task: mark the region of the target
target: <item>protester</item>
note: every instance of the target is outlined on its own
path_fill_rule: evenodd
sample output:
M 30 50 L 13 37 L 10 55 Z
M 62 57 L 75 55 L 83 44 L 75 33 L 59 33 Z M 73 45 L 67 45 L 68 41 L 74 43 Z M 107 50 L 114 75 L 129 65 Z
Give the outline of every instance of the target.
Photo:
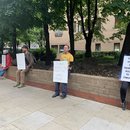
M 6 57 L 6 61 L 4 62 L 6 62 L 5 67 L 1 65 L 0 66 L 0 79 L 3 79 L 3 77 L 5 73 L 11 65 L 12 63 L 12 58 L 8 50 L 4 50 L 3 53 Z
M 72 64 L 74 60 L 73 56 L 69 53 L 69 46 L 67 45 L 64 46 L 64 51 L 60 56 L 60 61 L 68 61 L 68 65 L 69 65 L 68 71 L 70 72 L 72 68 Z M 62 99 L 66 98 L 67 94 L 67 88 L 68 84 L 66 83 L 61 83 L 62 90 L 62 94 L 61 97 Z M 58 82 L 56 82 L 55 85 L 55 94 L 51 97 L 54 98 L 60 95 L 60 83 Z
M 30 54 L 29 49 L 27 45 L 25 45 L 22 47 L 22 51 L 25 55 L 25 57 L 26 69 L 24 70 L 17 70 L 16 75 L 16 80 L 17 84 L 13 87 L 17 87 L 20 88 L 25 87 L 25 81 L 26 75 L 30 70 L 32 67 L 34 63 L 33 57 L 31 53 Z
M 122 104 L 122 109 L 125 110 L 126 108 L 126 95 L 129 85 L 130 87 L 130 82 L 127 82 L 123 81 L 120 89 L 121 100 Z

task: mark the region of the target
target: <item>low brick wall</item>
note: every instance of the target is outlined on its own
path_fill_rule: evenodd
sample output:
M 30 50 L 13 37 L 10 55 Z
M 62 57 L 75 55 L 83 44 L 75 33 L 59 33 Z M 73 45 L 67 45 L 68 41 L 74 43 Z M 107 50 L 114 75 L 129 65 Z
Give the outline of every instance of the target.
M 88 99 L 104 103 L 113 105 L 120 106 L 120 86 L 121 84 L 119 80 L 114 78 L 110 78 L 97 76 L 92 76 L 88 75 L 78 74 L 72 73 L 69 80 L 69 88 L 68 90 L 70 95 L 72 95 Z M 53 72 L 51 71 L 34 69 L 32 70 L 31 70 L 27 76 L 27 84 L 33 86 L 38 87 L 49 90 L 54 90 L 54 83 L 52 82 Z M 10 79 L 15 80 L 16 74 L 15 76 L 16 68 L 16 67 L 11 66 L 7 73 L 7 77 Z M 130 108 L 130 95 L 128 94 L 127 98 L 128 104 L 128 108 Z

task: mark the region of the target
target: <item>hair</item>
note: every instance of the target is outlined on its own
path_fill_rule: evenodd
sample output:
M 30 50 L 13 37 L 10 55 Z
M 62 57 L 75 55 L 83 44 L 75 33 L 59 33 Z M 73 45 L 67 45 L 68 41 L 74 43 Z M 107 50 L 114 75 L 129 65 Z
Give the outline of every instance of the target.
M 30 48 L 26 45 L 23 45 L 22 50 L 24 48 L 28 50 Z
M 71 47 L 67 44 L 63 45 L 66 46 L 69 48 Z

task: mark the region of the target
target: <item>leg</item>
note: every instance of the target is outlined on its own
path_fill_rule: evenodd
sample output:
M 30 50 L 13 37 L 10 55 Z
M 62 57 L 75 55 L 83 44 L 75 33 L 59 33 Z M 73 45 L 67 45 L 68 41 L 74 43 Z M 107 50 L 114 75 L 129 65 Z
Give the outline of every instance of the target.
M 56 82 L 55 85 L 55 93 L 52 97 L 52 98 L 56 97 L 60 95 L 60 83 Z
M 129 82 L 122 82 L 121 88 L 120 89 L 120 93 L 122 104 L 122 109 L 125 110 L 126 108 L 126 95 L 129 84 Z
M 24 87 L 25 83 L 25 78 L 27 77 L 25 77 L 28 72 L 29 72 L 29 69 L 24 69 L 26 70 L 22 70 L 20 75 L 21 77 L 21 83 L 20 81 L 21 85 L 20 87 L 19 85 L 19 88 Z
M 17 70 L 16 73 L 16 80 L 17 84 L 20 84 L 20 76 L 21 70 Z
M 128 82 L 122 82 L 122 84 L 120 90 L 120 94 L 122 103 L 125 102 L 126 98 L 126 95 L 129 84 Z
M 69 84 L 65 83 L 62 83 L 62 97 L 66 97 L 67 95 L 67 85 Z

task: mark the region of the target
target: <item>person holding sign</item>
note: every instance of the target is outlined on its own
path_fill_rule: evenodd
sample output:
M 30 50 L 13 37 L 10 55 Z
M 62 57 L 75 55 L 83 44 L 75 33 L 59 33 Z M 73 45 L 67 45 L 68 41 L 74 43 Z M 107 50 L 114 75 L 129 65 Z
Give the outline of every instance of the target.
M 130 56 L 126 56 L 128 55 L 124 56 L 123 64 L 122 69 L 121 77 L 122 85 L 121 83 L 120 93 L 122 105 L 122 109 L 125 110 L 126 108 L 126 95 L 128 88 L 130 85 Z
M 12 63 L 12 58 L 8 50 L 4 50 L 3 52 L 2 59 L 2 64 L 0 66 L 0 76 L 2 79 L 5 73 L 11 65 Z
M 64 46 L 64 51 L 60 56 L 60 61 L 67 61 L 67 63 L 67 65 L 68 63 L 67 68 L 68 66 L 67 71 L 70 72 L 72 68 L 72 64 L 74 60 L 74 58 L 69 52 L 69 46 L 67 45 Z M 67 83 L 59 82 L 55 82 L 55 94 L 51 97 L 54 98 L 60 95 L 60 83 L 62 88 L 62 93 L 61 98 L 64 99 L 67 95 Z M 60 63 L 64 65 L 65 68 L 67 66 L 65 65 L 66 63 L 62 62 L 64 63 Z
M 25 86 L 25 75 L 29 72 L 32 67 L 34 62 L 32 54 L 29 52 L 29 49 L 27 45 L 24 45 L 22 48 L 22 52 L 24 53 L 18 54 L 17 55 L 17 67 L 18 69 L 16 73 L 16 80 L 17 84 L 13 87 L 16 87 L 21 88 Z

